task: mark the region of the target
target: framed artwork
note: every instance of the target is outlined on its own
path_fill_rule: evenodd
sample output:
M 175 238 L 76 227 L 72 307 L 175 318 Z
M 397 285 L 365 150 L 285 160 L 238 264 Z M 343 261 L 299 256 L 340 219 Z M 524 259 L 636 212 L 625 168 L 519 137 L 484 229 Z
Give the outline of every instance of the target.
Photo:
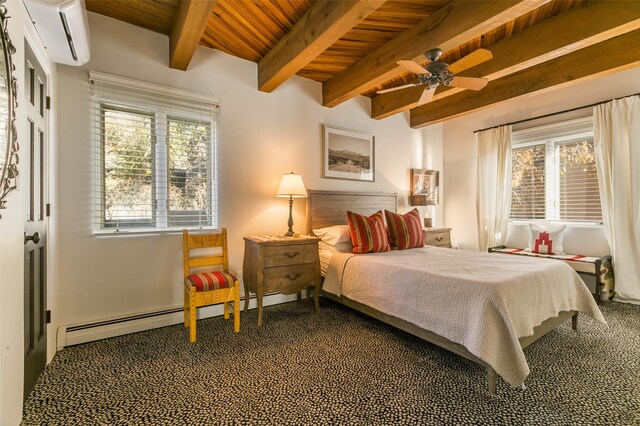
M 439 172 L 434 170 L 418 169 L 411 169 L 412 175 L 412 187 L 411 192 L 412 198 L 419 198 L 421 202 L 416 205 L 438 205 Z
M 323 125 L 323 178 L 327 178 L 373 182 L 375 181 L 375 154 L 374 135 L 356 131 Z

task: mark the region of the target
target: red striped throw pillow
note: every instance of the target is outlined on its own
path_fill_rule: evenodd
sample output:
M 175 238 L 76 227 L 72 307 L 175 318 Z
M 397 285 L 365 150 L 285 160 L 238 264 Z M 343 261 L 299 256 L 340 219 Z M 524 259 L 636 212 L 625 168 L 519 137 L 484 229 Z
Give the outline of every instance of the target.
M 362 254 L 372 252 L 385 252 L 390 250 L 384 223 L 384 217 L 381 210 L 368 217 L 347 211 L 347 217 L 351 233 L 351 237 L 353 246 L 353 253 L 358 254 Z
M 389 242 L 392 247 L 401 250 L 424 246 L 424 235 L 421 223 L 420 212 L 415 209 L 403 215 L 385 210 L 385 214 L 388 228 Z

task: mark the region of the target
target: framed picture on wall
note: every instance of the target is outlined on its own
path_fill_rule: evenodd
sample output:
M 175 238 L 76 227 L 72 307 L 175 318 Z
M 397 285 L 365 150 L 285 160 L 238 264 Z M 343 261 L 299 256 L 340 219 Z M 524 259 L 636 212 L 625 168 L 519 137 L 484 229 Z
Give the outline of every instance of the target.
M 434 170 L 420 169 L 411 169 L 412 175 L 412 183 L 411 196 L 420 198 L 424 202 L 419 205 L 438 205 L 439 172 Z
M 323 125 L 323 178 L 351 180 L 370 182 L 375 182 L 375 138 L 372 134 Z

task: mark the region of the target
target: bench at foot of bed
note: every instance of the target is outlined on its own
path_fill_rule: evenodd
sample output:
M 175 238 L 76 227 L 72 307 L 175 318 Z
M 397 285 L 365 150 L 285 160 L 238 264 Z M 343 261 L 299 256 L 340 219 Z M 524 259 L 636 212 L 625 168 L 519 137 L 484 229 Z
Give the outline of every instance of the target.
M 518 248 L 509 248 L 505 246 L 496 246 L 488 249 L 489 253 L 494 253 L 537 257 L 561 260 L 566 263 L 579 273 L 595 277 L 595 281 L 596 285 L 594 295 L 596 302 L 608 302 L 614 297 L 614 278 L 612 262 L 612 257 L 608 255 L 598 257 L 566 254 L 543 254 L 535 253 Z

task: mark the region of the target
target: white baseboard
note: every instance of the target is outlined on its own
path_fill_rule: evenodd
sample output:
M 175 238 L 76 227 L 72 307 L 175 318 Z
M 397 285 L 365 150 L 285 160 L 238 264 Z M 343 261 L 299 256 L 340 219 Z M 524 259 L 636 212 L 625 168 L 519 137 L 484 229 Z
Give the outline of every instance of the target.
M 88 324 L 64 325 L 58 327 L 57 336 L 57 351 L 65 347 L 118 336 L 182 323 L 183 319 L 183 311 L 157 315 L 144 318 L 139 318 L 103 325 L 98 323 L 94 325 Z M 223 304 L 198 308 L 197 318 L 201 319 L 223 315 Z M 263 306 L 273 305 L 296 300 L 296 295 L 271 294 L 264 297 Z M 257 308 L 257 301 L 255 297 L 250 299 L 249 308 L 253 309 Z M 244 301 L 241 301 L 241 309 L 244 305 Z M 117 318 L 110 321 L 118 320 Z

